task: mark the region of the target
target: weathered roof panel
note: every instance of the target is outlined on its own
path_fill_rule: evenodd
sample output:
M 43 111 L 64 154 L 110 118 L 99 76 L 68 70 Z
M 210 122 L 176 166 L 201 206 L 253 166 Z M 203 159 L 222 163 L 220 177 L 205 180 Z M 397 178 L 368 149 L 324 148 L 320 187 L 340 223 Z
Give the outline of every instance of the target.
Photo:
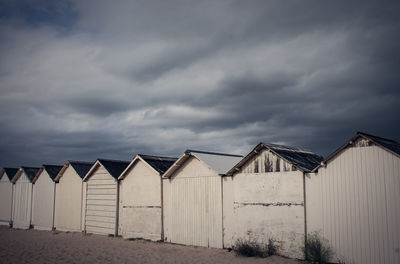
M 53 180 L 54 182 L 55 178 L 63 167 L 64 166 L 58 165 L 43 165 L 44 168 L 49 175 L 52 180 Z
M 40 168 L 36 167 L 27 167 L 23 166 L 21 167 L 27 176 L 30 182 L 32 182 L 32 181 L 35 177 Z
M 296 167 L 304 172 L 309 172 L 319 165 L 322 160 L 323 162 L 323 157 L 316 154 L 310 151 L 298 148 L 292 147 L 273 144 L 269 144 L 263 143 L 263 145 L 269 149 L 274 152 L 279 156 L 287 161 Z
M 9 180 L 12 181 L 13 178 L 18 171 L 18 168 L 3 168 L 3 170 L 6 174 Z
M 309 172 L 319 164 L 324 158 L 312 152 L 307 150 L 294 147 L 287 146 L 274 144 L 269 144 L 260 142 L 262 143 L 257 144 L 251 152 L 239 162 L 231 168 L 231 170 L 226 174 L 231 175 L 236 173 L 238 169 L 242 167 L 263 149 L 268 149 L 277 155 L 281 158 L 294 166 L 300 170 L 304 172 Z
M 116 179 L 120 176 L 120 175 L 125 169 L 129 164 L 131 162 L 125 161 L 115 160 L 99 159 L 98 160 L 105 168 L 110 174 L 110 175 Z
M 165 173 L 174 163 L 177 159 L 178 158 L 164 157 L 156 156 L 139 154 L 140 157 L 145 161 L 158 172 L 161 174 Z
M 83 179 L 88 171 L 89 171 L 93 164 L 92 162 L 73 161 L 72 161 L 69 161 L 70 164 L 81 178 Z
M 393 140 L 380 137 L 365 133 L 361 132 L 357 132 L 357 135 L 359 135 L 369 139 L 375 143 L 375 144 L 379 145 L 384 148 L 397 154 L 400 155 L 400 144 L 397 142 Z

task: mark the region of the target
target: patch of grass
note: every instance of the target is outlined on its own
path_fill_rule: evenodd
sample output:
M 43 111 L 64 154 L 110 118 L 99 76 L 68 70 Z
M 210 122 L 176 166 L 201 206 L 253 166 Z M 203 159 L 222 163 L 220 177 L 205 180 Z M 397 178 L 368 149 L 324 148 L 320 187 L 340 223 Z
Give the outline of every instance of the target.
M 238 239 L 233 247 L 233 251 L 235 251 L 237 255 L 239 255 L 247 257 L 259 257 L 264 258 L 272 255 L 276 255 L 278 250 L 278 249 L 273 239 L 269 239 L 267 245 L 253 241 L 249 240 Z
M 271 239 L 268 240 L 267 248 L 267 252 L 269 256 L 274 255 L 276 255 L 278 251 L 278 248 L 276 244 L 275 245 L 275 240 Z
M 322 264 L 329 263 L 330 259 L 332 258 L 333 252 L 329 244 L 328 240 L 322 238 L 318 232 L 313 232 L 307 236 L 307 240 L 305 244 L 304 252 L 305 254 L 306 260 L 316 263 Z

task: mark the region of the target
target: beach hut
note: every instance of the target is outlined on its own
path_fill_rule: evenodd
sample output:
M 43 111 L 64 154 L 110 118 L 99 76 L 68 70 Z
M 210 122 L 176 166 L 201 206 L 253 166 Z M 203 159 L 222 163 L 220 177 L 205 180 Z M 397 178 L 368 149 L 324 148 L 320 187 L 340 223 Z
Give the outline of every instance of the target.
M 128 161 L 98 159 L 93 165 L 84 178 L 84 182 L 86 182 L 86 200 L 85 223 L 84 230 L 88 233 L 92 233 L 117 236 L 118 232 L 118 201 L 119 197 L 118 184 L 118 178 L 129 164 Z
M 52 230 L 54 226 L 54 217 L 55 195 L 55 189 L 56 187 L 55 178 L 61 170 L 63 166 L 51 165 L 43 165 L 39 170 L 33 180 L 33 193 L 32 224 L 34 227 L 34 229 L 45 230 Z
M 12 220 L 12 205 L 13 189 L 13 185 L 12 180 L 18 170 L 18 168 L 4 168 L 1 173 L 0 176 L 0 225 L 10 225 Z
M 138 154 L 121 174 L 118 179 L 120 180 L 119 215 L 119 234 L 126 238 L 140 238 L 149 239 L 154 241 L 163 240 L 163 219 L 162 198 L 163 186 L 161 177 L 165 172 L 178 158 L 162 157 Z
M 335 254 L 333 262 L 370 264 L 377 263 L 400 263 L 400 145 L 397 141 L 359 132 L 357 134 L 329 156 L 325 161 L 306 177 L 306 191 L 307 229 L 309 233 L 316 231 L 330 243 Z
M 93 163 L 89 162 L 73 161 L 68 161 L 63 167 L 55 178 L 56 184 L 54 227 L 58 230 L 65 231 L 83 231 L 83 216 L 85 208 L 84 200 L 86 187 L 82 180 L 91 167 Z
M 253 150 L 229 171 L 223 181 L 224 209 L 224 247 L 232 247 L 238 239 L 244 241 L 251 241 L 266 245 L 271 238 L 278 248 L 278 253 L 291 258 L 304 258 L 303 251 L 306 231 L 305 226 L 304 179 L 306 173 L 311 172 L 324 158 L 310 151 L 298 148 L 273 144 L 259 143 Z
M 40 168 L 32 167 L 21 167 L 17 172 L 11 181 L 14 183 L 13 200 L 13 204 L 12 223 L 14 228 L 28 229 L 31 227 L 32 201 L 32 193 L 33 185 L 32 181 Z
M 222 196 L 222 176 L 241 160 L 243 156 L 191 150 L 187 150 L 163 175 L 163 179 L 164 228 L 164 240 L 169 242 L 190 245 L 219 248 L 223 248 L 223 219 Z

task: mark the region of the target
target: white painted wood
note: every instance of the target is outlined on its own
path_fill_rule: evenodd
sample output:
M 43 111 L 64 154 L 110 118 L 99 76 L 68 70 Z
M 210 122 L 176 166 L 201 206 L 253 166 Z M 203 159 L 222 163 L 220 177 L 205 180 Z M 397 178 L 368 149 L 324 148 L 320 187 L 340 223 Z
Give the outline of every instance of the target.
M 232 247 L 238 239 L 253 241 L 262 244 L 268 244 L 269 239 L 274 240 L 279 249 L 279 254 L 292 258 L 304 258 L 303 251 L 305 235 L 304 203 L 303 186 L 303 173 L 300 171 L 283 171 L 285 172 L 241 173 L 235 174 L 231 177 L 224 178 L 224 247 Z
M 23 171 L 22 174 L 15 183 L 13 195 L 13 228 L 29 229 L 31 224 L 32 197 L 32 184 L 29 180 Z
M 336 253 L 335 261 L 341 260 L 347 263 L 361 263 L 365 264 L 382 263 L 400 263 L 400 228 L 398 224 L 400 220 L 400 159 L 391 153 L 377 146 L 369 146 L 365 144 L 353 144 L 357 147 L 348 147 L 328 162 L 327 166 L 319 168 L 318 174 L 308 174 L 306 180 L 307 232 L 319 231 L 330 243 Z
M 42 170 L 42 171 L 38 178 L 33 186 L 33 198 L 32 224 L 35 229 L 46 230 L 52 230 L 54 224 L 53 220 L 54 216 L 55 183 L 49 176 L 46 170 Z
M 120 216 L 119 227 L 121 231 L 121 235 L 125 238 L 142 238 L 156 241 L 162 239 L 161 212 L 161 177 L 158 172 L 157 172 L 142 160 L 138 159 L 137 161 L 120 183 L 120 197 L 119 206 Z
M 165 241 L 182 244 L 219 248 L 222 248 L 223 244 L 222 232 L 222 194 L 221 177 L 204 163 L 195 158 L 191 157 L 186 162 L 174 175 L 171 179 L 164 181 L 164 202 L 165 220 L 164 224 L 165 228 Z
M 12 219 L 12 199 L 13 185 L 9 180 L 9 179 L 5 173 L 3 171 L 3 175 L 0 180 L 0 224 L 3 225 L 9 225 Z
M 84 186 L 81 178 L 75 171 L 71 165 L 64 171 L 64 172 L 58 183 L 56 184 L 55 221 L 54 225 L 57 230 L 79 232 L 83 230 L 82 219 L 82 212 L 83 190 Z
M 85 210 L 85 231 L 88 233 L 93 233 L 105 235 L 117 235 L 116 220 L 117 222 L 117 190 L 118 186 L 117 182 L 107 171 L 101 164 L 93 170 L 89 177 L 85 180 L 87 185 L 85 201 L 86 205 Z

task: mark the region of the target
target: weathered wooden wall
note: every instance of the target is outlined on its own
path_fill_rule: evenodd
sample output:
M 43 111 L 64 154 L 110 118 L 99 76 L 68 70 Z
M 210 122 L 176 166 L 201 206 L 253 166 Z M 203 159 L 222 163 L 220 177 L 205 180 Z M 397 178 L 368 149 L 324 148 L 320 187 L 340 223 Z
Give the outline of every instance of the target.
M 75 171 L 72 166 L 69 166 L 64 173 L 56 185 L 55 222 L 54 224 L 56 229 L 63 231 L 83 231 L 82 218 L 82 210 L 84 185 L 81 178 Z
M 263 244 L 267 244 L 269 239 L 273 239 L 279 248 L 279 253 L 285 256 L 293 258 L 303 258 L 303 250 L 305 235 L 303 181 L 303 173 L 300 171 L 288 171 L 286 172 L 242 173 L 235 174 L 233 177 L 224 177 L 223 181 L 224 205 L 223 203 L 224 215 L 224 247 L 232 247 L 238 239 L 254 241 Z
M 23 172 L 19 179 L 15 182 L 13 194 L 13 214 L 12 212 L 13 220 L 13 228 L 19 228 L 26 229 L 30 228 L 31 221 L 32 199 L 32 184 L 27 177 L 24 172 Z
M 54 223 L 54 206 L 55 184 L 53 180 L 52 181 L 45 169 L 43 170 L 37 180 L 33 186 L 33 192 L 32 211 L 32 224 L 35 229 L 48 230 L 52 230 Z
M 350 263 L 361 263 L 365 264 L 382 263 L 400 263 L 400 159 L 382 148 L 362 142 L 355 142 L 355 147 L 348 148 L 328 162 L 327 166 L 319 168 L 318 174 L 309 174 L 306 178 L 306 192 L 307 226 L 308 232 L 319 231 L 328 240 L 336 253 L 335 259 Z
M 5 172 L 0 181 L 0 224 L 3 225 L 9 225 L 11 221 L 12 216 L 11 211 L 12 213 L 12 199 L 13 185 L 9 180 Z
M 239 172 L 244 173 L 256 173 L 273 172 L 288 171 L 292 171 L 296 170 L 292 165 L 270 151 L 264 148 L 258 155 L 256 155 L 251 159 L 243 166 Z
M 163 183 L 164 187 L 164 217 L 165 237 L 166 241 L 180 244 L 201 246 L 218 248 L 222 248 L 223 244 L 222 231 L 222 194 L 221 177 L 202 162 L 195 158 L 191 157 L 179 170 L 172 179 L 165 179 Z
M 120 208 L 120 218 L 119 222 L 120 230 L 120 234 L 125 238 L 142 238 L 156 241 L 161 240 L 162 229 L 161 218 L 161 177 L 158 173 L 142 161 L 138 160 L 131 170 L 127 174 L 124 179 L 120 181 L 120 200 L 119 204 Z

